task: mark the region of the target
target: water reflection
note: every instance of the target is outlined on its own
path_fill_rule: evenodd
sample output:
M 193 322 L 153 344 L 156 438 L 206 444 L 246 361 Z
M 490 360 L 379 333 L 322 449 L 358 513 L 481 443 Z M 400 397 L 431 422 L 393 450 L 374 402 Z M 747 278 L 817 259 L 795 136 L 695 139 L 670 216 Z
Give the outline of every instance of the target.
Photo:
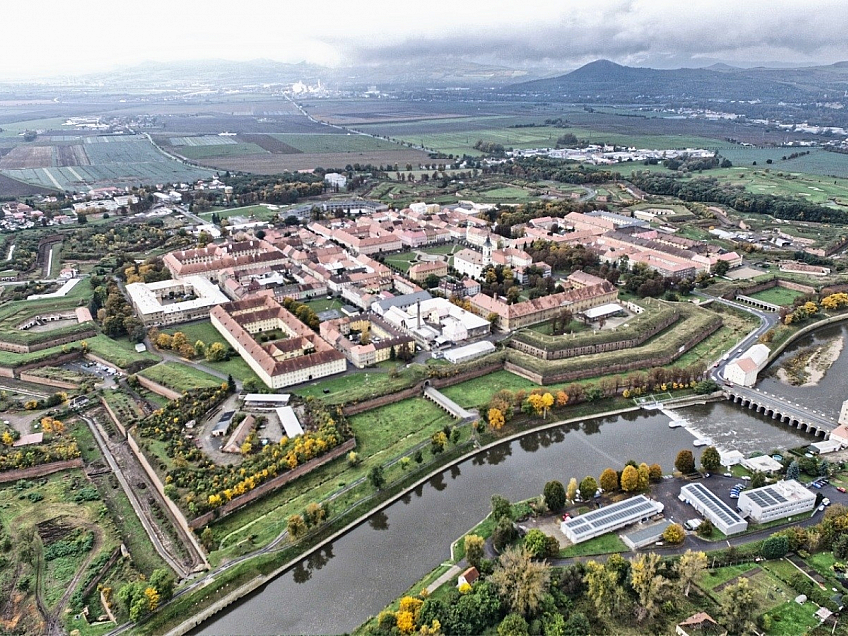
M 368 523 L 370 527 L 376 530 L 380 531 L 384 531 L 389 528 L 388 517 L 383 510 L 379 512 L 375 513 L 368 519 Z
M 344 633 L 352 630 L 370 615 L 375 615 L 449 555 L 449 542 L 465 533 L 489 512 L 491 495 L 497 492 L 513 501 L 539 495 L 545 483 L 553 479 L 566 483 L 571 477 L 598 476 L 607 465 L 620 470 L 629 458 L 639 463 L 658 463 L 669 472 L 679 449 L 692 448 L 693 435 L 683 428 L 669 429 L 665 415 L 641 412 L 534 433 L 516 444 L 507 442 L 445 471 L 372 518 L 336 541 L 334 551 L 317 559 L 305 559 L 296 568 L 266 585 L 260 592 L 232 606 L 197 631 L 202 634 Z M 793 430 L 733 406 L 728 401 L 680 411 L 693 427 L 704 427 L 705 433 L 718 438 L 725 428 L 743 452 L 757 445 L 757 451 L 796 446 L 802 438 Z M 453 487 L 447 488 L 449 474 Z

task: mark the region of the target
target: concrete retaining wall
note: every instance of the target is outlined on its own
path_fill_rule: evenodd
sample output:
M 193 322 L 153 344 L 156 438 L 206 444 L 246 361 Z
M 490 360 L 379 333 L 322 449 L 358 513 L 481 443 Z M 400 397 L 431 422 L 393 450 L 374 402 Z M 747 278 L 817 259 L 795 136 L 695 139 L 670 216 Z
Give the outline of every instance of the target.
M 19 377 L 21 380 L 54 387 L 66 389 L 75 389 L 80 388 L 78 384 L 72 382 L 38 376 L 26 372 L 22 372 Z
M 135 375 L 141 385 L 151 391 L 169 400 L 175 400 L 182 397 L 182 393 L 177 392 L 145 377 L 139 375 Z

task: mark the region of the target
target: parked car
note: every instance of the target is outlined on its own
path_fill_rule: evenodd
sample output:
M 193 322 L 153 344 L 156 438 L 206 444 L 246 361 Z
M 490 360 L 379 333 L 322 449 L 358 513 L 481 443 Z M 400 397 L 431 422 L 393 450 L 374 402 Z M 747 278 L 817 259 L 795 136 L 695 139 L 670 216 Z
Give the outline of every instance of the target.
M 846 488 L 841 486 L 836 487 L 836 488 L 839 492 L 844 493 L 846 492 Z

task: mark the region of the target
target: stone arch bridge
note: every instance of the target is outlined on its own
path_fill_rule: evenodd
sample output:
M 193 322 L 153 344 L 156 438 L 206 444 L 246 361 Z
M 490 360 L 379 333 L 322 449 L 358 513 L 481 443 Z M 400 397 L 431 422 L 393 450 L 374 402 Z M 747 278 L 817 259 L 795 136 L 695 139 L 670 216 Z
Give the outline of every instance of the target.
M 761 414 L 800 430 L 825 439 L 829 438 L 830 434 L 837 426 L 837 422 L 822 414 L 790 402 L 785 399 L 756 390 L 738 386 L 724 388 L 725 397 L 733 402 Z

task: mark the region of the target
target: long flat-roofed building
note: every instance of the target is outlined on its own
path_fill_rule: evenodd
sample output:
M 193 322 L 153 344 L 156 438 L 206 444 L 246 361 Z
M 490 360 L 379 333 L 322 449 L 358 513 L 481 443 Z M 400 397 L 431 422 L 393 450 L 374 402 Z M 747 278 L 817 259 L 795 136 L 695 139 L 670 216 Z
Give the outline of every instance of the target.
M 816 496 L 796 480 L 784 480 L 766 486 L 741 493 L 738 502 L 739 509 L 757 523 L 763 523 L 810 511 L 815 507 Z
M 136 312 L 145 326 L 156 326 L 171 325 L 207 317 L 212 307 L 228 301 L 227 297 L 215 284 L 200 276 L 190 276 L 180 280 L 169 280 L 152 283 L 131 283 L 125 287 Z M 188 296 L 190 300 L 182 300 Z
M 691 483 L 682 487 L 678 498 L 682 501 L 691 505 L 700 513 L 707 518 L 722 532 L 727 536 L 743 532 L 747 529 L 748 523 L 735 511 L 701 483 Z
M 337 351 L 271 297 L 261 296 L 215 306 L 210 313 L 210 320 L 227 341 L 268 386 L 275 389 L 293 385 L 346 371 L 346 361 L 343 355 Z M 281 330 L 286 338 L 260 344 L 254 335 Z
M 664 508 L 662 503 L 652 500 L 643 495 L 639 495 L 566 520 L 561 523 L 561 530 L 572 543 L 576 544 L 619 529 L 631 524 L 646 520 L 662 512 Z

